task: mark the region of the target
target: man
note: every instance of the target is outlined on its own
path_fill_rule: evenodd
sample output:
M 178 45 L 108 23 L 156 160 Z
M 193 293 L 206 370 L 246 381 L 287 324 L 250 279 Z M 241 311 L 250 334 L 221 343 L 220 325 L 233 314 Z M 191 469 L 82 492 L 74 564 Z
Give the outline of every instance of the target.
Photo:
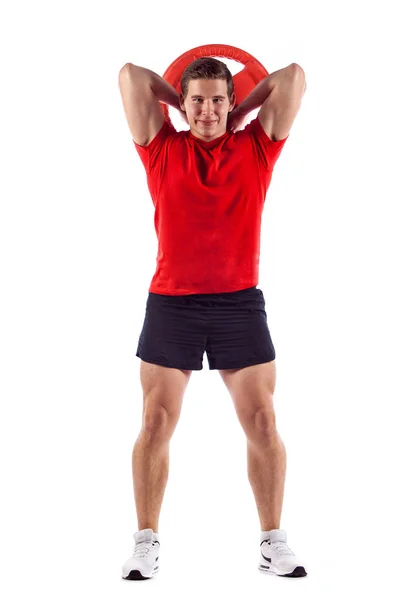
M 182 95 L 155 73 L 147 69 L 128 63 L 120 70 L 119 83 L 124 109 L 135 146 L 146 170 L 149 189 L 155 208 L 155 225 L 159 243 L 156 270 L 149 289 L 145 318 L 136 354 L 141 360 L 140 375 L 144 398 L 142 428 L 133 450 L 132 460 L 134 491 L 138 522 L 133 556 L 123 565 L 122 576 L 126 579 L 147 579 L 158 572 L 159 547 L 158 521 L 169 468 L 169 443 L 179 418 L 183 398 L 192 370 L 202 370 L 202 357 L 206 351 L 210 369 L 218 370 L 233 400 L 237 414 L 247 438 L 248 474 L 255 498 L 261 525 L 259 570 L 283 576 L 301 577 L 307 574 L 304 566 L 287 546 L 285 530 L 280 529 L 286 467 L 286 450 L 276 428 L 273 400 L 276 379 L 275 352 L 267 324 L 263 292 L 257 288 L 262 210 L 274 165 L 287 139 L 306 88 L 304 71 L 296 63 L 279 70 L 260 82 L 236 109 L 232 76 L 225 63 L 213 58 L 201 58 L 192 62 L 182 74 Z M 165 118 L 160 102 L 176 108 L 190 126 L 190 130 L 178 132 Z M 261 106 L 258 116 L 242 129 L 243 121 L 247 114 Z

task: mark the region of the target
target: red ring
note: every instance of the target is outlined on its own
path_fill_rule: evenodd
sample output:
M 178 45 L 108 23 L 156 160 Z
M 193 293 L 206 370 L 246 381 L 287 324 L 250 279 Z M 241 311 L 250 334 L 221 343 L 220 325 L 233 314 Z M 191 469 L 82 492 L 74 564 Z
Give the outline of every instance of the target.
M 210 45 L 196 47 L 182 54 L 168 67 L 163 76 L 163 78 L 175 88 L 179 94 L 182 92 L 180 83 L 183 72 L 187 66 L 197 58 L 206 57 L 222 57 L 236 61 L 244 65 L 244 69 L 233 76 L 234 86 L 236 101 L 235 107 L 243 101 L 260 81 L 269 75 L 264 66 L 254 57 L 245 51 L 235 47 L 223 44 Z M 169 106 L 161 103 L 166 118 L 170 123 L 169 110 Z

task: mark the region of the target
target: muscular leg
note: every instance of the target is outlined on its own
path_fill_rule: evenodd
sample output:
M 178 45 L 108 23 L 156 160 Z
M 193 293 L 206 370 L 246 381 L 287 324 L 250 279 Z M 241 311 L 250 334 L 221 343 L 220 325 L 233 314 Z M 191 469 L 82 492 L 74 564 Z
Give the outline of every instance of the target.
M 140 375 L 143 392 L 143 401 L 142 428 L 134 446 L 132 456 L 132 463 L 133 483 L 138 525 L 138 531 L 150 527 L 154 532 L 158 532 L 159 517 L 163 498 L 168 478 L 169 464 L 169 443 L 178 421 L 180 414 L 184 393 L 191 375 L 191 371 L 168 368 L 141 361 Z
M 272 529 L 279 529 L 282 510 L 286 469 L 286 452 L 285 447 L 276 429 L 276 421 L 273 406 L 273 397 L 276 381 L 276 368 L 275 361 L 240 369 L 228 370 L 221 370 L 220 373 L 232 397 L 239 420 L 243 428 L 247 438 L 248 477 L 254 494 L 262 531 L 268 531 Z
M 277 432 L 274 433 L 269 442 L 257 445 L 247 441 L 248 476 L 254 495 L 258 511 L 262 531 L 269 531 L 273 529 L 279 529 L 283 503 L 285 478 L 286 472 L 286 451 L 282 440 Z

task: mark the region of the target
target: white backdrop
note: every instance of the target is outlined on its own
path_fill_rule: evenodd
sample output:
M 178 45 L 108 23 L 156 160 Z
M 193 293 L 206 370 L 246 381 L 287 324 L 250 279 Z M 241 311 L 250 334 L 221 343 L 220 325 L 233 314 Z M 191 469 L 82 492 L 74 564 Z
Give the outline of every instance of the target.
M 333 598 L 378 592 L 396 579 L 399 532 L 398 502 L 399 302 L 398 64 L 399 48 L 393 2 L 342 2 L 152 3 L 73 1 L 7 4 L 1 19 L 1 216 L 1 447 L 2 469 L 1 520 L 2 586 L 8 599 L 40 594 L 41 599 L 158 597 L 177 598 L 230 597 Z M 170 450 L 170 474 L 160 518 L 161 564 L 159 576 L 148 582 L 122 581 L 120 568 L 132 552 L 136 522 L 131 471 L 131 450 L 141 428 L 142 395 L 136 349 L 157 251 L 152 205 L 142 164 L 132 143 L 118 88 L 118 71 L 128 61 L 163 74 L 171 62 L 186 50 L 207 43 L 226 43 L 249 51 L 272 72 L 296 61 L 306 72 L 307 90 L 287 143 L 275 167 L 264 209 L 259 286 L 264 291 L 268 321 L 277 356 L 276 415 L 288 458 L 282 526 L 287 532 L 289 547 L 306 560 L 310 575 L 302 581 L 270 577 L 257 571 L 260 524 L 246 472 L 246 443 L 229 395 L 216 371 L 209 371 L 205 356 L 203 370 L 192 374 Z

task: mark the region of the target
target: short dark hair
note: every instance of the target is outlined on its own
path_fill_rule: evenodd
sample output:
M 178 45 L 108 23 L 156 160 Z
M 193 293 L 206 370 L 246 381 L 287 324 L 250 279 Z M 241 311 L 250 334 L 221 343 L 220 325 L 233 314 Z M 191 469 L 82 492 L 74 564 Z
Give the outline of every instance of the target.
M 195 79 L 222 79 L 227 81 L 227 87 L 228 98 L 229 100 L 234 90 L 234 84 L 232 75 L 226 64 L 223 62 L 214 58 L 203 57 L 195 60 L 188 65 L 184 71 L 181 78 L 181 85 L 183 97 L 186 99 L 188 91 L 189 81 Z

